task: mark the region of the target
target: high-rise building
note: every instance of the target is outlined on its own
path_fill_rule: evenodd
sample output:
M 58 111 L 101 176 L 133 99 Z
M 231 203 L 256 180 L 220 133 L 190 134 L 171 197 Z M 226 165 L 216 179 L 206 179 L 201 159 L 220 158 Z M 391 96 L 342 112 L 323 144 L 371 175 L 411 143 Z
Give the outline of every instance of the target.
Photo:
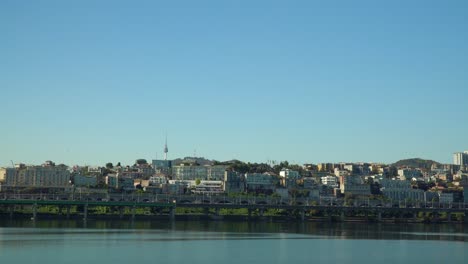
M 453 164 L 461 166 L 468 166 L 468 151 L 463 151 L 465 152 L 458 152 L 453 154 Z

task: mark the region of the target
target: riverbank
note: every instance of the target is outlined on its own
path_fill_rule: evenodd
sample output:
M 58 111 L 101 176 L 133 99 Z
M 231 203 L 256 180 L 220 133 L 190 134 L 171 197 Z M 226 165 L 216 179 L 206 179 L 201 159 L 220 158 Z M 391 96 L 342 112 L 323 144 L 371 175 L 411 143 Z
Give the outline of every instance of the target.
M 295 222 L 306 222 L 339 223 L 343 222 L 348 223 L 397 223 L 420 224 L 468 224 L 462 221 L 448 221 L 445 219 L 415 218 L 384 218 L 379 221 L 373 217 L 369 218 L 363 217 L 347 217 L 343 219 L 339 217 L 307 217 L 303 220 L 298 217 L 286 216 L 257 216 L 237 215 L 211 215 L 195 214 L 175 215 L 173 220 L 170 219 L 169 215 L 135 215 L 133 218 L 132 215 L 113 215 L 99 214 L 97 215 L 88 215 L 87 221 L 99 221 L 103 220 L 108 221 L 164 221 L 168 222 L 175 221 L 216 221 L 239 222 L 270 222 L 274 223 Z M 55 220 L 60 221 L 75 220 L 79 220 L 83 221 L 83 215 L 75 214 L 68 215 L 52 213 L 44 213 L 36 215 L 36 219 L 32 219 L 31 214 L 23 213 L 14 213 L 13 215 L 4 213 L 0 213 L 0 220 L 4 221 L 13 220 Z

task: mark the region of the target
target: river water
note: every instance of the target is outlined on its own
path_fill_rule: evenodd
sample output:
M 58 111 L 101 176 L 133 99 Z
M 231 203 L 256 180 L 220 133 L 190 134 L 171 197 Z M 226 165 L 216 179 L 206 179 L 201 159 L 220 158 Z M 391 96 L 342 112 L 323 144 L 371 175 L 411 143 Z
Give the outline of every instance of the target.
M 28 221 L 0 221 L 0 263 L 18 264 L 29 263 L 97 263 L 102 264 L 113 263 L 252 263 L 386 263 L 468 263 L 468 227 L 461 225 L 445 225 L 341 223 L 266 223 L 181 221 L 177 222 L 155 221 L 88 221 L 85 225 L 84 221 L 43 220 L 38 222 Z

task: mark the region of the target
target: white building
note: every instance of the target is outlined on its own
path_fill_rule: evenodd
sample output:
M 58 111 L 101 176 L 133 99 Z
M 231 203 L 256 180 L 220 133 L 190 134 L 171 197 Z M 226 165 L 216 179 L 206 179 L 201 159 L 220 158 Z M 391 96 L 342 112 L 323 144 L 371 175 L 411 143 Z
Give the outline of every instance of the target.
M 322 184 L 332 188 L 334 188 L 338 187 L 338 181 L 336 176 L 335 176 L 327 175 L 329 176 L 321 177 L 321 180 Z
M 4 181 L 3 182 L 5 186 L 18 187 L 50 187 L 54 188 L 61 187 L 70 187 L 70 172 L 66 166 L 62 165 L 57 166 L 53 165 L 49 162 L 48 162 L 41 166 L 30 166 L 20 165 L 15 168 L 7 168 L 0 171 L 0 181 Z
M 149 182 L 151 186 L 152 185 L 156 186 L 162 184 L 167 184 L 168 182 L 167 178 L 163 176 L 153 176 L 149 178 Z
M 296 171 L 288 169 L 282 169 L 279 174 L 281 176 L 279 177 L 290 179 L 297 179 L 301 178 L 301 175 Z
M 424 201 L 425 197 L 423 190 L 416 189 L 412 189 L 410 181 L 402 180 L 380 179 L 379 181 L 383 195 L 390 199 L 397 201 L 411 200 L 414 201 Z
M 206 180 L 208 177 L 208 167 L 206 166 L 192 165 L 188 165 L 182 164 L 178 166 L 173 166 L 173 170 L 172 168 L 174 179 L 181 180 L 197 180 L 195 179 Z
M 400 180 L 410 180 L 413 178 L 418 178 L 422 176 L 422 174 L 420 170 L 416 169 L 405 168 L 403 169 L 399 169 L 398 171 L 398 175 Z
M 455 165 L 464 166 L 468 166 L 468 151 L 463 151 L 465 152 L 458 152 L 453 154 L 453 164 Z
M 197 194 L 220 194 L 224 193 L 223 181 L 201 181 L 200 184 L 196 185 L 192 191 L 192 193 Z

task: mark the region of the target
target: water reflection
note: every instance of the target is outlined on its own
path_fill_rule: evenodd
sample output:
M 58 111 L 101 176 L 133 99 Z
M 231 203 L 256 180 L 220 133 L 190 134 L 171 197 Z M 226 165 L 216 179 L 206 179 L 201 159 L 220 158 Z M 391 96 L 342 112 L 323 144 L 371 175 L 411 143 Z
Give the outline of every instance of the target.
M 327 238 L 342 239 L 417 240 L 436 240 L 459 241 L 468 241 L 468 235 L 466 231 L 466 226 L 457 224 L 450 225 L 446 224 L 437 224 L 427 225 L 423 224 L 345 223 L 331 223 L 315 222 L 295 223 L 248 222 L 202 221 L 179 221 L 175 222 L 163 221 L 105 221 L 99 220 L 86 222 L 79 220 L 40 220 L 36 221 L 20 220 L 13 221 L 0 221 L 1 232 L 0 236 L 7 234 L 21 237 L 32 233 L 50 236 L 59 235 L 65 231 L 67 235 L 80 234 L 104 234 L 108 235 L 140 232 L 144 234 L 162 232 L 202 232 L 207 234 L 210 239 L 236 239 L 240 237 L 254 239 L 271 239 L 271 234 L 298 234 L 307 235 L 307 239 Z M 230 235 L 219 236 L 226 233 Z

